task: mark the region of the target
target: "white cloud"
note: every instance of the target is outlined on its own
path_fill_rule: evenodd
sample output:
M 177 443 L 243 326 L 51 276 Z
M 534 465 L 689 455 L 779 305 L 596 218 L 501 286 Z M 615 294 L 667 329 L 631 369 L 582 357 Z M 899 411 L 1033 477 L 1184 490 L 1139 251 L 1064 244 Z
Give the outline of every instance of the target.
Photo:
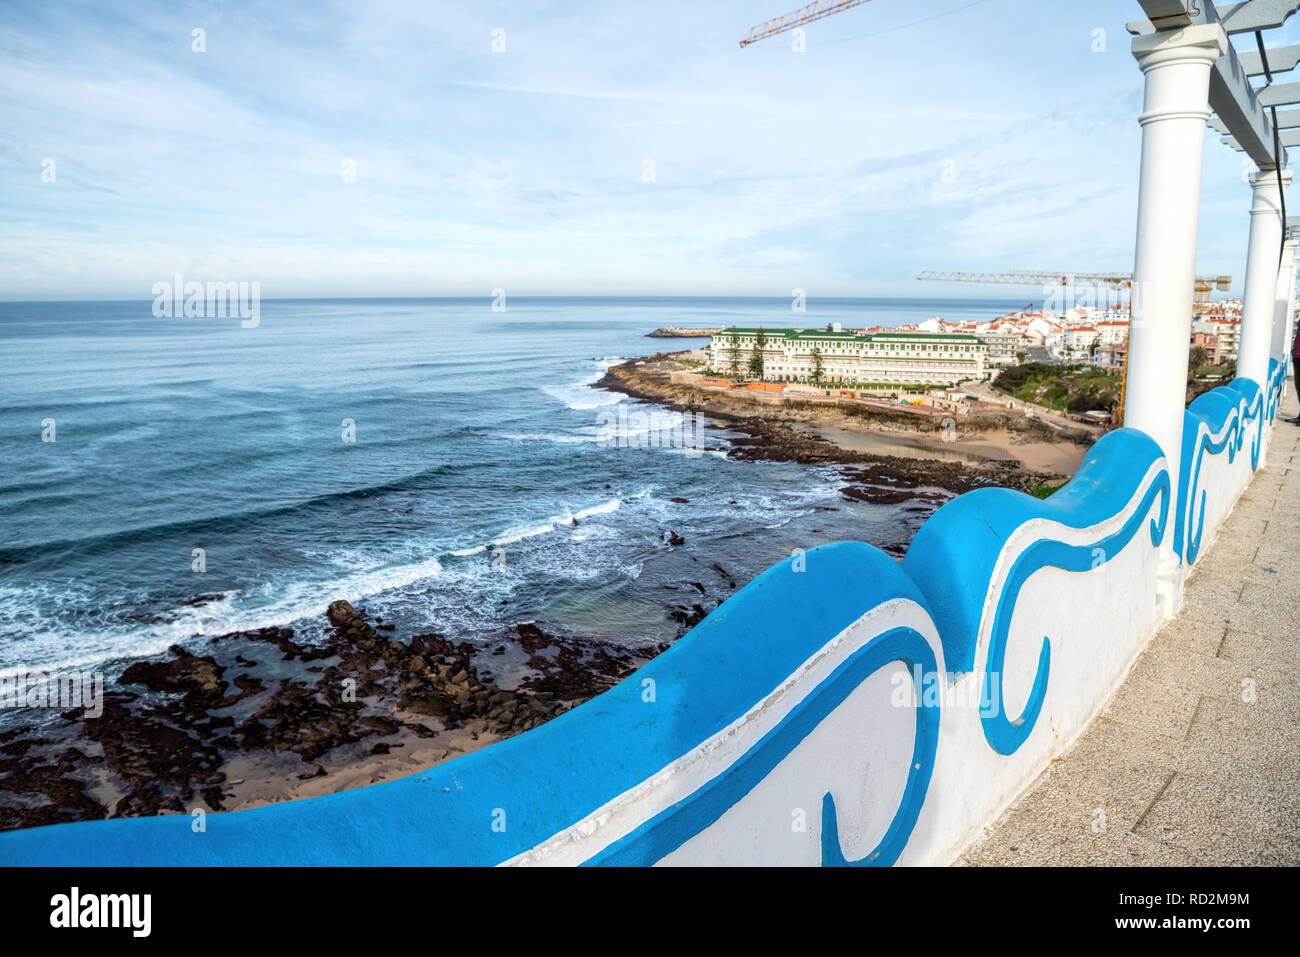
M 866 36 L 923 18 L 915 4 L 879 0 L 812 25 L 804 55 L 775 40 L 741 50 L 736 42 L 761 12 L 752 3 L 633 5 L 379 2 L 309 10 L 265 2 L 219 12 L 168 5 L 46 6 L 11 12 L 0 29 L 0 298 L 146 297 L 153 282 L 174 272 L 262 281 L 267 296 L 480 294 L 498 284 L 523 293 L 785 293 L 796 284 L 826 295 L 925 294 L 912 279 L 921 268 L 1131 269 L 1141 81 L 1122 27 L 1136 12 L 1127 0 L 1043 10 L 1030 0 L 995 0 L 886 35 Z M 1235 157 L 1210 138 L 1201 242 L 1202 271 L 1231 273 L 1244 259 L 1246 216 Z M 207 53 L 190 52 L 190 29 L 207 28 Z M 1109 52 L 1091 53 L 1092 29 L 1108 29 Z M 39 181 L 45 156 L 58 161 L 56 184 Z M 491 53 L 490 34 L 506 29 L 507 53 Z M 342 181 L 343 160 L 355 162 L 356 182 Z M 655 183 L 641 180 L 645 159 L 655 161 Z

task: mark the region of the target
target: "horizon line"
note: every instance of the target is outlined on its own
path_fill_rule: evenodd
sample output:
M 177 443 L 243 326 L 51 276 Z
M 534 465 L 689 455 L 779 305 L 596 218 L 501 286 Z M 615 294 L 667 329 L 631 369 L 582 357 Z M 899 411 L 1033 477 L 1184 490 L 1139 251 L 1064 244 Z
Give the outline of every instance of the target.
M 790 302 L 793 297 L 719 294 L 526 294 L 509 294 L 506 300 L 561 300 L 566 299 L 611 300 L 745 300 L 757 302 Z M 259 297 L 259 301 L 277 302 L 378 301 L 492 301 L 495 297 L 490 294 L 474 295 L 402 295 L 312 296 L 295 296 Z M 979 295 L 964 296 L 938 295 L 851 296 L 827 295 L 823 296 L 804 296 L 804 302 L 853 302 L 887 300 L 918 300 L 922 301 L 982 299 L 990 301 L 1020 301 L 1023 297 L 1011 295 L 1003 296 Z M 155 301 L 156 297 L 127 298 L 123 297 L 27 298 L 8 298 L 0 296 L 0 304 L 80 303 L 149 303 Z

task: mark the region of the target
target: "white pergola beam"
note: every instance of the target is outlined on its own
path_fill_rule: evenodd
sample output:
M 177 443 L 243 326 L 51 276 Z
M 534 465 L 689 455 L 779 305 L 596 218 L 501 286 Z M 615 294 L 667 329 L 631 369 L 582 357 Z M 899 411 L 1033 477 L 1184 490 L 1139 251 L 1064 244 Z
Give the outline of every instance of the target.
M 1257 98 L 1260 105 L 1266 107 L 1300 104 L 1300 82 L 1273 84 L 1264 87 L 1258 91 Z
M 1262 168 L 1280 163 L 1285 166 L 1288 159 L 1284 155 L 1275 160 L 1272 127 L 1267 114 L 1254 91 L 1250 86 L 1233 49 L 1229 46 L 1228 53 L 1217 62 L 1211 72 L 1209 105 L 1223 121 L 1253 161 Z
M 1290 16 L 1300 10 L 1300 3 L 1295 0 L 1248 0 L 1244 2 L 1225 4 L 1218 8 L 1215 18 L 1206 19 L 1205 8 L 1215 9 L 1209 0 L 1140 0 L 1148 20 L 1131 21 L 1125 26 L 1132 35 L 1144 35 L 1160 30 L 1177 29 L 1187 25 L 1217 21 L 1222 23 L 1226 32 L 1230 35 L 1273 29 L 1282 26 Z
M 1260 168 L 1269 168 L 1280 162 L 1284 167 L 1287 161 L 1285 154 L 1275 159 L 1272 126 L 1234 49 L 1229 45 L 1227 52 L 1213 65 L 1210 78 L 1209 103 L 1235 141 Z M 1143 35 L 1155 32 L 1155 25 L 1164 30 L 1175 30 L 1194 25 L 1220 23 L 1223 17 L 1209 0 L 1138 0 L 1149 20 L 1130 25 L 1130 30 Z M 1248 4 L 1237 4 L 1232 7 L 1237 24 L 1256 21 L 1262 22 L 1280 18 L 1278 25 L 1300 8 L 1300 0 L 1288 0 L 1278 3 L 1273 0 L 1249 0 Z M 1254 10 L 1255 3 L 1263 5 Z
M 1300 109 L 1284 109 L 1276 112 L 1276 128 L 1280 131 L 1300 127 Z M 1226 134 L 1229 132 L 1227 126 L 1217 117 L 1212 117 L 1208 125 L 1218 132 Z M 1233 144 L 1237 144 L 1234 138 Z
M 1246 2 L 1226 4 L 1218 11 L 1218 17 L 1229 35 L 1272 29 L 1282 26 L 1290 16 L 1300 10 L 1300 0 L 1248 0 Z
M 1269 72 L 1273 74 L 1289 72 L 1300 65 L 1300 44 L 1266 50 Z M 1262 59 L 1258 52 L 1240 52 L 1237 56 L 1242 67 L 1248 77 L 1266 75 Z

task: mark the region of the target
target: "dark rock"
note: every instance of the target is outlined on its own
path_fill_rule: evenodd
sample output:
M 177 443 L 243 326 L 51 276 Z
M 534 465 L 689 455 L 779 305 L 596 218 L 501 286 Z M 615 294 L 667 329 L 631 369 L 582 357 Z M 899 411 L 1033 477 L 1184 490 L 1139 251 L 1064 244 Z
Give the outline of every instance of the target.
M 359 616 L 348 601 L 340 600 L 332 603 L 328 606 L 327 615 L 330 621 L 338 627 L 344 627 Z
M 142 684 L 154 690 L 193 695 L 198 698 L 219 698 L 224 693 L 224 682 L 220 679 L 225 669 L 218 666 L 214 658 L 194 656 L 178 646 L 172 646 L 170 651 L 174 656 L 172 660 L 161 662 L 143 661 L 134 663 L 123 672 L 121 680 L 123 684 Z
M 896 504 L 907 501 L 913 498 L 915 493 L 906 490 L 894 489 L 884 489 L 869 487 L 846 487 L 841 489 L 841 493 L 846 499 L 860 501 L 875 504 Z

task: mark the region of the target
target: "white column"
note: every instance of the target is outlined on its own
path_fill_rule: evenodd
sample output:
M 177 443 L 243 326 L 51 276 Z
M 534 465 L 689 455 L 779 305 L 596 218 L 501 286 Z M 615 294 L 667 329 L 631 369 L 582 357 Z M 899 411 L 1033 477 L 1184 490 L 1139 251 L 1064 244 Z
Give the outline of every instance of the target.
M 1217 22 L 1134 38 L 1131 49 L 1145 75 L 1141 161 L 1124 425 L 1146 431 L 1163 449 L 1174 490 L 1178 482 L 1192 316 L 1196 249 L 1206 125 L 1210 112 L 1208 101 L 1210 68 L 1229 46 L 1225 31 Z M 1158 598 L 1165 616 L 1173 616 L 1181 603 L 1181 569 L 1173 548 L 1172 533 L 1167 533 L 1160 548 Z
M 1268 363 L 1271 352 L 1279 279 L 1279 261 L 1283 232 L 1279 178 L 1275 168 L 1257 171 L 1250 179 L 1253 191 L 1237 375 L 1251 379 L 1262 387 L 1266 386 Z M 1282 188 L 1290 183 L 1293 174 L 1284 170 L 1281 175 Z
M 1274 320 L 1270 354 L 1281 362 L 1284 369 L 1290 365 L 1289 358 L 1291 339 L 1289 335 L 1291 326 L 1294 291 L 1297 267 L 1296 250 L 1300 245 L 1300 241 L 1289 239 L 1284 243 L 1276 291 Z

